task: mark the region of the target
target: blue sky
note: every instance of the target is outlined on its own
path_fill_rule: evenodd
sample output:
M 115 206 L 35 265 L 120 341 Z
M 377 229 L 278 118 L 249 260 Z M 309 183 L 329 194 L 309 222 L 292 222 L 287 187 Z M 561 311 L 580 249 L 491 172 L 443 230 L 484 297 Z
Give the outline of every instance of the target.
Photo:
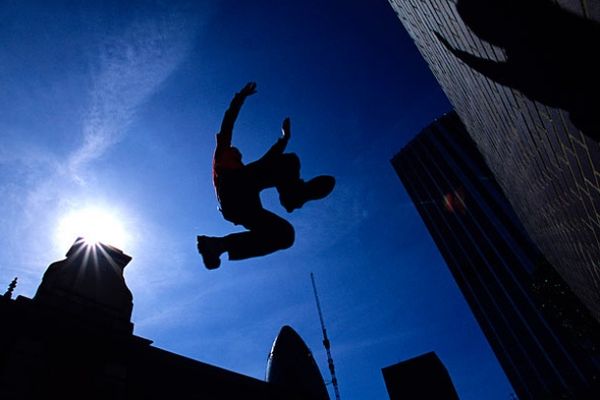
M 16 276 L 20 277 L 16 294 L 32 297 L 48 264 L 64 257 L 69 245 L 57 240 L 57 227 L 71 213 L 94 206 L 120 218 L 128 237 L 122 249 L 134 258 L 124 273 L 134 297 L 135 334 L 154 340 L 158 347 L 261 379 L 272 342 L 282 324 L 294 326 L 313 351 L 325 378 L 329 377 L 309 272 L 315 273 L 343 399 L 387 399 L 380 368 L 434 350 L 449 370 L 461 399 L 508 399 L 512 390 L 389 161 L 403 145 L 450 106 L 390 6 L 384 1 L 223 1 L 187 2 L 4 1 L 0 3 L 0 136 L 0 284 L 6 285 Z M 272 190 L 262 193 L 265 206 L 293 222 L 297 238 L 293 248 L 263 258 L 234 262 L 224 260 L 220 270 L 205 271 L 195 246 L 196 234 L 223 235 L 237 230 L 219 214 L 211 181 L 211 158 L 221 118 L 234 92 L 251 80 L 258 83 L 258 93 L 247 100 L 236 125 L 233 142 L 249 161 L 259 157 L 276 140 L 283 117 L 291 117 L 293 135 L 287 150 L 299 153 L 305 178 L 324 173 L 336 176 L 338 185 L 331 196 L 288 215 Z

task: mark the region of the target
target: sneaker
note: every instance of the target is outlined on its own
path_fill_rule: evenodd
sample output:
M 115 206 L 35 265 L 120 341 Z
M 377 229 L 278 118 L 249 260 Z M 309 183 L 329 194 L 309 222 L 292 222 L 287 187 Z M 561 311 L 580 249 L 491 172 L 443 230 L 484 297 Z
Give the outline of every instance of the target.
M 289 212 L 302 207 L 307 201 L 321 199 L 329 195 L 335 186 L 335 178 L 327 175 L 320 175 L 304 183 L 301 193 L 294 199 L 289 199 L 284 205 L 285 209 Z
M 220 239 L 212 237 L 204 236 L 197 236 L 197 246 L 198 250 L 202 257 L 205 267 L 210 270 L 215 269 L 219 267 L 221 262 L 220 257 L 222 253 Z

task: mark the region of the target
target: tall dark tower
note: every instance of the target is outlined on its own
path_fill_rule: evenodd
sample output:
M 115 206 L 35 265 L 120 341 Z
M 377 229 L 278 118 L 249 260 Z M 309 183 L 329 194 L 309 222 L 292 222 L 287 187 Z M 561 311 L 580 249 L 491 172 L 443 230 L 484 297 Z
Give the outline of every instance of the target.
M 457 115 L 450 113 L 437 120 L 423 131 L 393 158 L 392 163 L 427 227 L 504 370 L 520 399 L 565 398 L 584 398 L 599 390 L 600 362 L 598 325 L 564 283 L 547 264 L 531 242 Z
M 565 281 L 600 322 L 600 112 L 600 63 L 596 55 L 600 38 L 600 9 L 596 1 L 574 0 L 388 0 L 394 9 L 454 107 L 530 236 Z

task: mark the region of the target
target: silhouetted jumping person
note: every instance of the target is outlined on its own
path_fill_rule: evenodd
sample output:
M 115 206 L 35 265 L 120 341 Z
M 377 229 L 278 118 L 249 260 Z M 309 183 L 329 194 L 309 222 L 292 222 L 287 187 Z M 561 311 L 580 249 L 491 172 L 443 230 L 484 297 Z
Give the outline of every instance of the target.
M 266 255 L 276 251 L 291 247 L 295 238 L 294 228 L 288 221 L 263 208 L 259 193 L 264 189 L 273 187 L 277 189 L 282 206 L 289 212 L 302 207 L 307 201 L 325 198 L 335 187 L 335 179 L 331 176 L 322 175 L 305 182 L 300 177 L 300 160 L 295 153 L 283 153 L 291 136 L 291 127 L 289 118 L 284 119 L 282 127 L 282 135 L 272 147 L 258 160 L 248 164 L 243 164 L 241 152 L 231 145 L 234 123 L 246 97 L 256 93 L 256 83 L 250 81 L 234 97 L 223 118 L 220 131 L 216 136 L 216 147 L 213 159 L 213 181 L 221 213 L 225 219 L 235 224 L 244 226 L 248 231 L 231 234 L 221 237 L 197 236 L 197 247 L 207 269 L 214 269 L 220 267 L 220 256 L 227 251 L 230 260 L 238 260 Z

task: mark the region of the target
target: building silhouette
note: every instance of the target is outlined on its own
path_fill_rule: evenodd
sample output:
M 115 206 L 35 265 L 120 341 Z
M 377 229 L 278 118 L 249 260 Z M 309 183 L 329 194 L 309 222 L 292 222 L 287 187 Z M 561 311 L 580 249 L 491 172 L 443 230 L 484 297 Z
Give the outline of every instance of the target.
M 268 360 L 266 374 L 266 381 L 284 387 L 292 389 L 297 393 L 302 394 L 307 398 L 315 400 L 329 400 L 329 395 L 322 376 L 310 350 L 295 330 L 289 326 L 285 325 L 281 329 L 274 342 Z
M 422 399 L 435 400 L 457 400 L 459 399 L 451 379 L 445 367 L 435 352 L 429 352 L 402 362 L 383 368 L 382 372 L 390 400 L 418 400 Z
M 594 2 L 573 0 L 487 0 L 388 0 L 454 107 L 530 236 L 564 280 L 590 310 L 595 318 L 600 322 L 600 145 L 600 115 L 598 108 L 600 93 L 600 63 L 595 55 L 600 39 L 600 9 Z
M 131 258 L 120 250 L 103 244 L 88 244 L 81 238 L 72 246 L 64 260 L 50 264 L 33 299 L 20 296 L 12 300 L 15 280 L 0 301 L 0 391 L 2 399 L 35 399 L 50 398 L 73 399 L 267 399 L 314 399 L 318 398 L 299 391 L 306 376 L 311 376 L 311 385 L 317 385 L 318 371 L 315 364 L 307 375 L 297 369 L 293 377 L 286 376 L 286 371 L 272 371 L 284 384 L 266 382 L 172 353 L 152 346 L 152 341 L 133 334 L 133 325 L 130 320 L 132 309 L 132 296 L 125 283 L 122 272 Z M 298 350 L 292 345 L 273 355 L 284 366 L 290 364 L 290 352 Z
M 562 398 L 585 399 L 593 393 L 600 396 L 600 333 L 597 322 L 545 260 L 531 241 L 455 112 L 440 118 L 426 128 L 410 142 L 392 159 L 392 163 L 442 255 L 513 387 L 521 399 Z

